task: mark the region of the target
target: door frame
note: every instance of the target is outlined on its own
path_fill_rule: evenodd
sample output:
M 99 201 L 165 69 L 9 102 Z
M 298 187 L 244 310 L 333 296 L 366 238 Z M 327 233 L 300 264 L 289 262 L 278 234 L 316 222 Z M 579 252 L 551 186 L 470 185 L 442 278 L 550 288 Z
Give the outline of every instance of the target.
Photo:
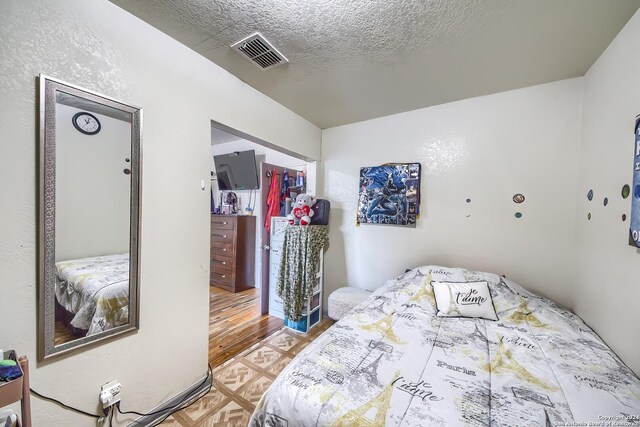
M 313 159 L 264 140 L 214 120 L 210 120 L 210 126 L 262 146 L 298 159 L 302 162 L 310 163 L 319 161 L 317 159 Z M 268 264 L 269 258 L 267 253 L 265 265 L 264 249 L 262 252 L 262 271 L 256 271 L 255 274 L 261 274 L 263 279 L 259 289 L 260 295 L 260 299 L 261 315 L 268 314 L 269 295 Z M 269 233 L 266 233 L 266 240 L 264 236 L 266 231 L 264 228 L 264 223 L 266 216 L 266 210 L 262 209 L 260 217 L 256 221 L 262 221 L 258 225 L 261 229 L 261 242 L 255 242 L 261 246 L 268 245 L 270 238 Z M 265 190 L 262 186 L 262 172 L 260 167 L 260 174 L 259 181 L 261 188 L 257 191 L 261 192 Z M 266 207 L 266 195 L 265 198 L 261 199 L 260 203 L 264 203 L 263 207 Z M 264 272 L 266 268 L 266 281 L 264 281 Z M 268 194 L 268 185 L 265 192 Z M 307 184 L 307 192 L 310 190 Z M 212 155 L 210 151 L 210 161 Z M 295 169 L 286 168 L 293 171 Z

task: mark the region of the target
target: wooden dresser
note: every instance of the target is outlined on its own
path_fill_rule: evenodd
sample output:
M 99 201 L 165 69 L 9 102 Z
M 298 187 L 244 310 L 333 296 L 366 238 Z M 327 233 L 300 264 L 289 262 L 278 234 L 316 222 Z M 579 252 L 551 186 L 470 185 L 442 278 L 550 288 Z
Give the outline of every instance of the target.
M 256 217 L 250 216 L 228 215 L 211 215 L 210 266 L 210 285 L 233 292 L 238 292 L 255 287 Z

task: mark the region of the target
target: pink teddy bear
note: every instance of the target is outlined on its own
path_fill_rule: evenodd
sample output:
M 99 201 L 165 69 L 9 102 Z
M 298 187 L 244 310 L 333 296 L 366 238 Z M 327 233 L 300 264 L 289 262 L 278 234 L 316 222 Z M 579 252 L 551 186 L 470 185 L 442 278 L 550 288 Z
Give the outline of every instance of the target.
M 302 226 L 310 225 L 311 219 L 315 212 L 310 208 L 315 204 L 315 198 L 309 195 L 305 194 L 299 194 L 296 198 L 293 207 L 292 211 L 287 217 L 289 224 L 294 225 L 300 224 Z

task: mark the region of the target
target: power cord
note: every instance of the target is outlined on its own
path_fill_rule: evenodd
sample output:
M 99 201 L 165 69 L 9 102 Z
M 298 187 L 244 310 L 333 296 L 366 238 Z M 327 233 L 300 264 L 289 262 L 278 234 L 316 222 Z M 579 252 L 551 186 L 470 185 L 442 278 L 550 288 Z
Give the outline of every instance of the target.
M 31 388 L 30 387 L 30 392 L 41 399 L 53 402 L 62 407 L 82 415 L 99 420 L 108 417 L 109 422 L 109 426 L 111 426 L 115 412 L 112 406 L 109 410 L 109 413 L 105 416 L 94 414 L 71 406 L 51 397 L 43 395 Z M 119 414 L 133 414 L 141 416 L 148 416 L 166 412 L 167 410 L 171 410 L 162 421 L 175 412 L 184 408 L 178 408 L 184 403 L 186 399 L 190 397 L 189 393 L 176 404 L 170 407 L 160 410 L 147 413 L 142 413 L 134 411 L 122 411 L 120 407 L 120 402 L 115 404 L 115 408 Z M 208 381 L 212 376 L 212 368 L 209 363 L 207 375 L 194 389 L 198 389 Z M 190 406 L 199 400 L 210 391 L 212 387 L 212 382 L 205 393 L 197 399 L 190 403 L 185 408 Z
M 210 391 L 212 387 L 212 384 L 207 391 L 207 393 L 204 393 L 201 397 L 197 399 L 185 406 L 169 413 L 165 415 L 162 419 L 158 420 L 157 424 L 160 424 L 166 420 L 171 415 L 179 410 L 182 410 L 187 408 L 191 406 L 196 403 Z
M 117 402 L 115 405 L 117 411 L 121 414 L 134 414 L 140 416 L 145 416 L 156 415 L 162 413 L 164 413 L 169 410 L 170 411 L 163 420 L 167 418 L 172 414 L 184 408 L 179 407 L 190 397 L 190 392 L 182 398 L 179 402 L 174 405 L 170 407 L 159 410 L 146 413 L 141 413 L 133 410 L 129 411 L 122 411 L 120 407 L 120 402 Z M 208 364 L 208 371 L 207 375 L 202 382 L 197 385 L 194 390 L 198 389 L 208 381 L 212 376 L 212 368 L 210 364 Z M 211 383 L 205 393 L 197 399 L 190 403 L 185 408 L 190 406 L 199 400 L 211 390 L 213 384 Z
M 109 427 L 111 427 L 114 425 L 112 424 L 115 411 L 114 411 L 113 407 L 110 407 L 109 410 Z
M 77 408 L 73 407 L 62 402 L 58 400 L 41 394 L 34 390 L 35 389 L 30 388 L 31 393 L 44 400 L 50 401 L 55 403 L 65 408 L 80 414 L 97 419 L 103 418 L 103 416 L 87 412 Z

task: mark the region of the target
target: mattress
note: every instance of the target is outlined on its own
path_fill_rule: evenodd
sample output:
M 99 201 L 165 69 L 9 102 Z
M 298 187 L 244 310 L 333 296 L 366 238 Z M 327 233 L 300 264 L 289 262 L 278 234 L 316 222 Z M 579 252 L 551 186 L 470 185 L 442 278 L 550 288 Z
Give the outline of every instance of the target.
M 74 315 L 70 323 L 74 328 L 88 331 L 87 335 L 93 334 L 117 327 L 128 323 L 129 289 L 129 253 L 102 256 L 56 262 L 56 286 L 55 293 L 57 302 L 66 310 Z
M 416 269 L 388 282 L 304 349 L 278 376 L 257 405 L 250 422 L 251 426 L 482 426 L 547 426 L 579 422 L 622 422 L 614 425 L 640 425 L 640 380 L 579 317 L 553 302 L 530 293 L 514 283 L 495 275 L 466 270 L 429 266 Z M 436 317 L 433 292 L 429 283 L 433 281 L 487 281 L 499 320 Z

